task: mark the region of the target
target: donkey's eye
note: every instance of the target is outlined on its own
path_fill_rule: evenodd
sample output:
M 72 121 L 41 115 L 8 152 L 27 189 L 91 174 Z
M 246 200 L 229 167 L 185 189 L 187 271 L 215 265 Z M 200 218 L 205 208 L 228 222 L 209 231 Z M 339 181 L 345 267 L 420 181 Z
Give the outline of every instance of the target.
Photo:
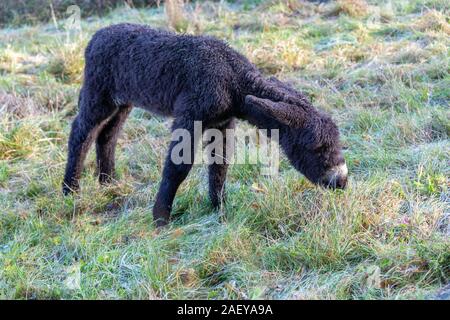
M 322 144 L 321 145 L 314 147 L 313 151 L 314 150 L 316 152 L 323 152 L 326 148 L 326 146 Z

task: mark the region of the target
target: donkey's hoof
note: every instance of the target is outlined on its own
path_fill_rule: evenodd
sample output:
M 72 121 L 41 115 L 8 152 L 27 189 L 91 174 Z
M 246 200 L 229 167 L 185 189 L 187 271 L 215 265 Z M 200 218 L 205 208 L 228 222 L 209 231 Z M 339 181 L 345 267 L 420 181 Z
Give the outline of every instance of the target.
M 67 196 L 73 193 L 78 191 L 79 189 L 79 187 L 75 187 L 73 186 L 71 187 L 66 184 L 63 184 L 62 191 L 63 195 L 66 196 Z

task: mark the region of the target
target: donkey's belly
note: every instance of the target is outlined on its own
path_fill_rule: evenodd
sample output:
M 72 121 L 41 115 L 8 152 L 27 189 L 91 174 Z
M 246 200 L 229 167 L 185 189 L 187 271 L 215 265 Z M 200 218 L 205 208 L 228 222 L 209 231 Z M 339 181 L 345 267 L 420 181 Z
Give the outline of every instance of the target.
M 168 117 L 168 116 L 172 116 L 172 107 L 165 105 L 158 101 L 147 101 L 143 102 L 139 101 L 135 101 L 131 103 L 134 107 L 137 107 L 145 110 L 155 114 Z
M 155 114 L 163 116 L 172 116 L 173 110 L 172 103 L 163 101 L 160 97 L 155 97 L 146 95 L 146 96 L 137 97 L 135 96 L 119 96 L 114 98 L 115 103 L 118 105 L 126 105 L 130 104 L 134 107 L 140 108 Z

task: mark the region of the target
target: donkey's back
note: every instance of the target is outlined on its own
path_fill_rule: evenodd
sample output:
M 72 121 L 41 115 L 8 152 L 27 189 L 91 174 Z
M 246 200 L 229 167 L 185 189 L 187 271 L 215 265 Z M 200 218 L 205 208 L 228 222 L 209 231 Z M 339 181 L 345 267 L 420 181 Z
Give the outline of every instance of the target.
M 208 109 L 203 112 L 216 113 L 209 108 L 226 108 L 230 106 L 232 96 L 236 94 L 236 90 L 240 82 L 240 71 L 244 68 L 251 70 L 253 67 L 247 59 L 229 47 L 223 42 L 215 38 L 204 36 L 179 35 L 166 31 L 154 29 L 146 26 L 131 24 L 118 24 L 99 30 L 93 37 L 86 50 L 85 87 L 101 92 L 110 97 L 113 103 L 120 105 L 125 104 L 131 104 L 164 115 L 174 115 L 177 99 L 187 99 L 198 98 L 203 101 L 196 108 L 204 107 Z

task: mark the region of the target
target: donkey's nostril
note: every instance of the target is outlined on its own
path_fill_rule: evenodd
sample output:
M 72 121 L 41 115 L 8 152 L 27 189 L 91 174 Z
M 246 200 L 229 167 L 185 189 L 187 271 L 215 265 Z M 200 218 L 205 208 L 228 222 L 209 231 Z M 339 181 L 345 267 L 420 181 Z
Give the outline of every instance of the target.
M 338 177 L 336 180 L 336 188 L 343 189 L 345 189 L 347 184 L 347 176 L 341 176 L 343 177 Z

